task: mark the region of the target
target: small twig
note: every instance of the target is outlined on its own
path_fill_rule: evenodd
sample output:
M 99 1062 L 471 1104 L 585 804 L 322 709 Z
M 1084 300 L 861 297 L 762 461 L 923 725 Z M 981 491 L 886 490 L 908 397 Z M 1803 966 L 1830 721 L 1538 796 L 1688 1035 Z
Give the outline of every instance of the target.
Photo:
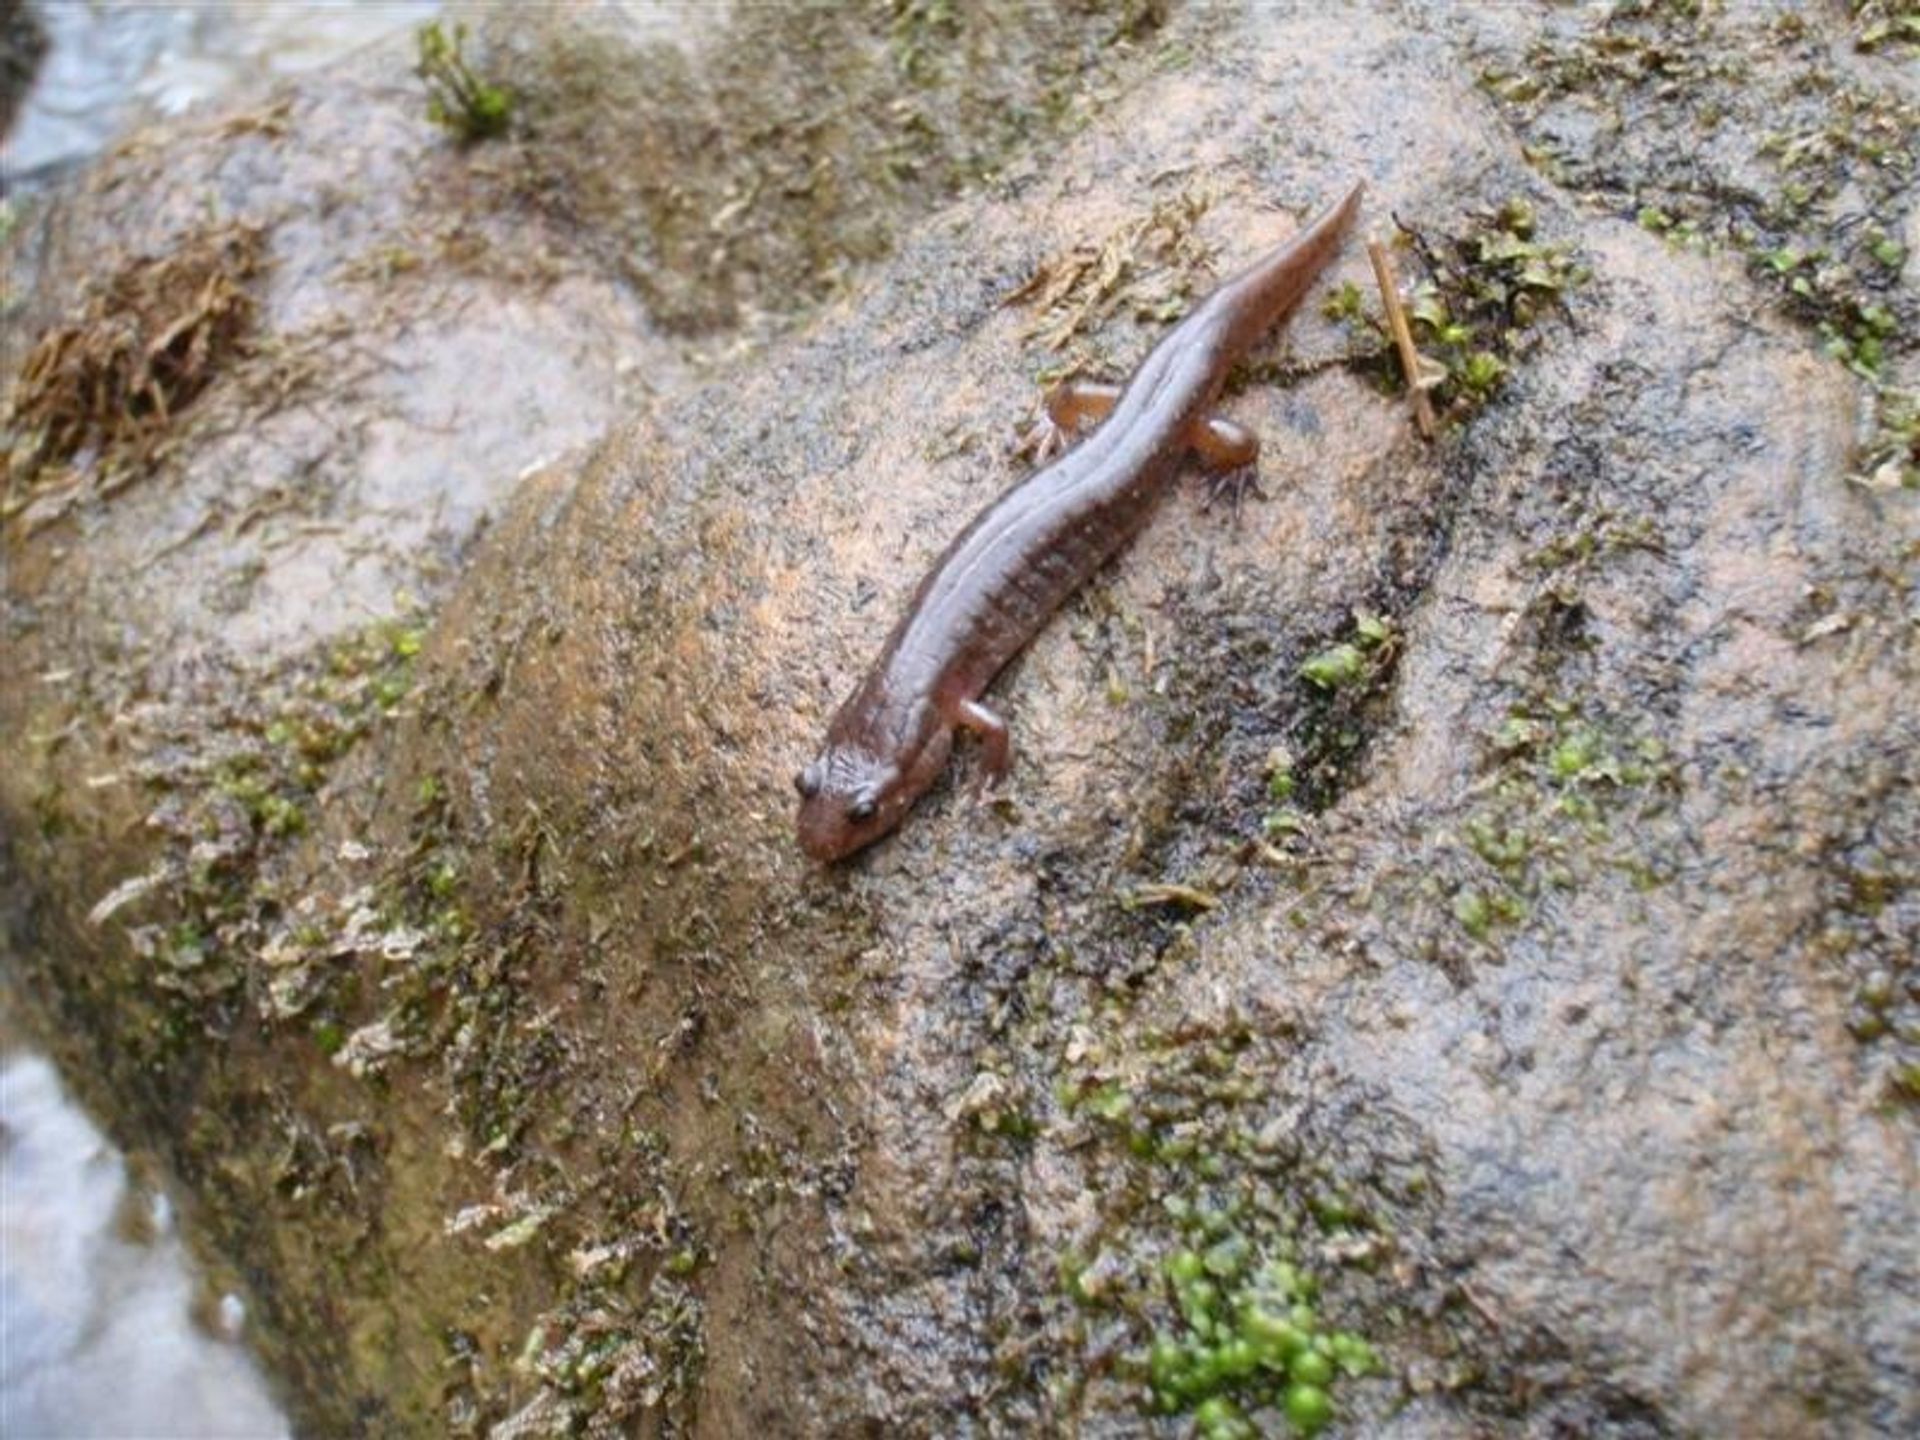
M 1415 418 L 1423 437 L 1432 441 L 1436 432 L 1434 413 L 1422 381 L 1420 359 L 1398 290 L 1398 285 L 1386 247 L 1377 239 L 1369 239 L 1367 249 L 1411 396 Z
M 1497 1330 L 1503 1329 L 1501 1317 L 1495 1309 L 1477 1295 L 1469 1284 L 1462 1282 L 1458 1288 L 1458 1292 L 1471 1309 L 1475 1311 L 1487 1324 Z
M 1211 910 L 1220 903 L 1217 895 L 1199 888 L 1179 883 L 1150 883 L 1139 887 L 1122 898 L 1127 908 L 1165 905 L 1197 910 Z

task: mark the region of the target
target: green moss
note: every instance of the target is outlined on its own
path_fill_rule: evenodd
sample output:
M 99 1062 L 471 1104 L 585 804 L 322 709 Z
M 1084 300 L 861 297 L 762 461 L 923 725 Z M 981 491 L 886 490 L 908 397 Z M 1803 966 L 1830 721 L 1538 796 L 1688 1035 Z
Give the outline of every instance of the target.
M 1202 1255 L 1185 1248 L 1169 1256 L 1163 1268 L 1182 1322 L 1155 1334 L 1143 1358 L 1148 1410 L 1165 1416 L 1190 1411 L 1198 1434 L 1209 1436 L 1256 1436 L 1249 1414 L 1277 1410 L 1298 1434 L 1313 1434 L 1333 1418 L 1332 1388 L 1341 1374 L 1352 1378 L 1375 1372 L 1379 1362 L 1370 1344 L 1350 1332 L 1327 1330 L 1311 1302 L 1318 1287 L 1286 1260 L 1262 1260 L 1243 1236 L 1231 1233 Z
M 1667 870 L 1660 861 L 1643 853 L 1633 833 L 1617 844 L 1610 828 L 1615 815 L 1643 817 L 1665 804 L 1678 776 L 1658 741 L 1584 714 L 1563 701 L 1516 707 L 1486 740 L 1499 765 L 1498 780 L 1461 822 L 1457 840 L 1476 863 L 1460 872 L 1450 901 L 1453 918 L 1472 940 L 1487 941 L 1499 928 L 1523 923 L 1544 890 L 1570 884 L 1580 868 L 1598 860 L 1644 889 L 1663 883 Z
M 1391 644 L 1395 638 L 1392 626 L 1384 617 L 1367 612 L 1357 611 L 1354 618 L 1356 643 L 1365 651 L 1374 651 Z
M 1826 353 L 1865 382 L 1883 413 L 1900 408 L 1888 386 L 1896 358 L 1913 353 L 1920 309 L 1902 279 L 1905 251 L 1897 239 L 1920 154 L 1920 113 L 1899 85 L 1876 83 L 1871 66 L 1840 73 L 1828 61 L 1834 28 L 1794 13 L 1765 20 L 1758 12 L 1721 6 L 1687 17 L 1669 7 L 1629 6 L 1598 12 L 1598 22 L 1549 33 L 1532 42 L 1518 64 L 1510 59 L 1484 67 L 1482 79 L 1524 131 L 1547 115 L 1556 98 L 1573 95 L 1607 121 L 1646 143 L 1556 151 L 1549 158 L 1556 180 L 1614 200 L 1645 227 L 1691 249 L 1729 249 L 1748 258 L 1749 272 L 1786 315 L 1806 326 Z M 1876 2 L 1855 8 L 1855 44 L 1869 53 L 1912 52 L 1910 5 Z M 1882 422 L 1856 475 L 1882 488 L 1920 483 L 1920 469 L 1901 452 L 1898 422 Z M 1702 160 L 1728 148 L 1746 152 L 1747 166 Z M 1715 136 L 1713 149 L 1702 149 L 1701 135 Z
M 1626 552 L 1639 551 L 1658 553 L 1662 547 L 1656 522 L 1651 516 L 1624 517 L 1604 506 L 1581 513 L 1576 524 L 1565 533 L 1556 536 L 1527 557 L 1530 565 L 1537 569 L 1550 571 L 1579 566 Z
M 1331 647 L 1312 656 L 1302 664 L 1300 672 L 1304 678 L 1323 689 L 1334 690 L 1355 683 L 1365 674 L 1365 661 L 1359 649 L 1351 644 L 1343 643 Z
M 1492 909 L 1484 894 L 1477 890 L 1468 888 L 1461 891 L 1456 895 L 1453 906 L 1453 914 L 1469 935 L 1476 939 L 1484 939 L 1490 931 L 1493 921 Z
M 1277 749 L 1269 754 L 1267 772 L 1267 795 L 1270 800 L 1282 804 L 1292 799 L 1296 788 L 1296 780 L 1293 772 L 1291 757 L 1284 749 Z
M 1497 356 L 1485 351 L 1476 351 L 1469 354 L 1460 366 L 1458 378 L 1462 389 L 1472 397 L 1483 398 L 1489 394 L 1506 373 L 1507 367 Z
M 1333 1408 L 1331 1398 L 1324 1389 L 1311 1383 L 1304 1382 L 1290 1385 L 1285 1393 L 1285 1412 L 1289 1422 L 1301 1435 L 1314 1435 L 1332 1420 Z
M 1853 13 L 1855 49 L 1869 53 L 1891 50 L 1911 56 L 1920 51 L 1920 6 L 1915 6 L 1911 0 L 1851 0 L 1850 7 Z
M 1411 284 L 1406 310 L 1427 372 L 1419 378 L 1440 413 L 1455 421 L 1467 420 L 1495 394 L 1515 366 L 1541 342 L 1535 328 L 1544 316 L 1562 309 L 1566 295 L 1591 276 L 1564 244 L 1538 239 L 1539 215 L 1526 197 L 1512 197 L 1491 211 L 1476 211 L 1442 226 L 1402 224 L 1399 240 L 1409 254 L 1400 262 Z M 1324 307 L 1326 314 L 1372 344 L 1351 357 L 1353 368 L 1369 373 L 1389 388 L 1405 383 L 1383 319 L 1368 309 L 1358 288 L 1349 284 L 1334 293 Z M 1651 210 L 1643 221 L 1659 228 L 1671 223 L 1670 218 Z
M 464 54 L 468 33 L 464 24 L 456 23 L 450 33 L 436 21 L 423 25 L 416 33 L 417 56 L 415 73 L 426 86 L 428 118 L 466 144 L 506 134 L 515 108 L 510 90 L 481 79 L 472 70 Z
M 1081 1101 L 1088 1113 L 1099 1119 L 1111 1122 L 1123 1119 L 1132 1110 L 1132 1099 L 1126 1090 L 1116 1081 L 1089 1091 Z
M 1470 415 L 1491 397 L 1516 363 L 1538 344 L 1532 329 L 1545 313 L 1560 306 L 1567 292 L 1586 281 L 1588 272 L 1563 245 L 1536 239 L 1537 216 L 1529 202 L 1514 197 L 1490 215 L 1476 212 L 1449 233 L 1428 235 L 1417 229 L 1408 233 L 1418 264 L 1417 279 L 1409 310 L 1421 354 L 1440 368 L 1434 390 L 1435 403 L 1458 420 Z
M 1403 647 L 1393 625 L 1385 616 L 1357 609 L 1345 635 L 1308 655 L 1297 668 L 1300 684 L 1298 719 L 1289 737 L 1290 744 L 1268 755 L 1267 806 L 1260 817 L 1261 832 L 1270 840 L 1279 840 L 1305 829 L 1309 816 L 1331 801 L 1347 783 L 1391 687 Z
M 668 1258 L 663 1267 L 665 1273 L 676 1278 L 683 1278 L 694 1273 L 700 1262 L 699 1254 L 695 1249 L 687 1248 L 676 1252 Z
M 1335 288 L 1322 305 L 1322 313 L 1326 318 L 1336 321 L 1359 321 L 1365 317 L 1365 307 L 1361 290 L 1355 282 L 1347 281 Z
M 1118 1366 L 1122 1377 L 1138 1384 L 1141 1407 L 1155 1416 L 1187 1416 L 1198 1434 L 1252 1437 L 1285 1426 L 1289 1391 L 1302 1386 L 1318 1391 L 1331 1411 L 1345 1384 L 1383 1368 L 1374 1347 L 1352 1328 L 1331 1324 L 1328 1315 L 1352 1308 L 1349 1278 L 1362 1275 L 1388 1239 L 1370 1217 L 1393 1207 L 1362 1185 L 1334 1178 L 1328 1158 L 1260 1119 L 1271 1095 L 1247 1076 L 1270 1073 L 1271 1054 L 1247 1055 L 1258 1042 L 1244 1030 L 1230 1029 L 1149 1047 L 1125 1066 L 1129 1079 L 1089 1077 L 1062 1086 L 1062 1103 L 1109 1145 L 1119 1172 L 1107 1176 L 1098 1191 L 1108 1219 L 1088 1243 L 1069 1252 L 1061 1266 L 1061 1289 L 1078 1310 L 1092 1312 L 1088 1328 L 1109 1337 L 1122 1330 L 1135 1338 Z M 1291 1428 L 1305 1434 L 1314 1427 L 1311 1417 Z

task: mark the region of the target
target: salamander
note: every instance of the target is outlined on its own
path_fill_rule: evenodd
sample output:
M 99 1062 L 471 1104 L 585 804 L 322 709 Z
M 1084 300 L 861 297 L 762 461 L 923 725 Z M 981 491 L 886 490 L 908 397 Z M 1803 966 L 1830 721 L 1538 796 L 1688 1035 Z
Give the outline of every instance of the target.
M 1011 750 L 1007 724 L 980 698 L 998 673 L 1036 635 L 1055 611 L 1141 528 L 1191 452 L 1216 472 L 1250 466 L 1259 452 L 1255 435 L 1209 413 L 1233 364 L 1294 307 L 1336 251 L 1360 204 L 1359 185 L 1289 240 L 1219 287 L 1159 342 L 1124 387 L 1070 381 L 1047 397 L 1043 455 L 1090 418 L 1101 420 L 1089 437 L 1002 494 L 957 535 L 918 587 L 870 671 L 833 717 L 822 750 L 797 774 L 799 842 L 808 856 L 825 863 L 850 856 L 890 832 L 942 771 L 958 730 L 979 738 L 984 781 L 995 784 L 1008 772 Z

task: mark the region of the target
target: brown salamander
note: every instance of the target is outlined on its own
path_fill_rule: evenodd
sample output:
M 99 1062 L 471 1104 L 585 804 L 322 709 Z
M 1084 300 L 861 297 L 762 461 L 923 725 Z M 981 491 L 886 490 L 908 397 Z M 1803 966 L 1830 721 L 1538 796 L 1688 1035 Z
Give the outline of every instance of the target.
M 1257 456 L 1258 441 L 1251 433 L 1209 414 L 1231 367 L 1295 305 L 1336 250 L 1359 205 L 1358 187 L 1293 238 L 1220 287 L 1156 346 L 1125 387 L 1069 383 L 1048 397 L 1049 438 L 1056 440 L 1086 418 L 1106 417 L 1089 438 L 1002 495 L 956 537 L 923 580 L 870 672 L 835 715 L 820 754 L 797 775 L 799 841 L 808 855 L 826 862 L 853 854 L 892 830 L 942 771 L 958 728 L 982 741 L 984 775 L 997 783 L 1011 760 L 1008 727 L 980 698 L 997 673 L 1033 638 L 1060 605 L 1139 530 L 1191 451 L 1214 470 L 1246 466 Z

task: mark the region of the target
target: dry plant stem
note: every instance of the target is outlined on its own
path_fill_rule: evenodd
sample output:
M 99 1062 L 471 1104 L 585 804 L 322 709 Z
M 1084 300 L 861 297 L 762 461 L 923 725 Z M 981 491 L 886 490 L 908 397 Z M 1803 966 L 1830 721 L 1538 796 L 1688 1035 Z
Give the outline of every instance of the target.
M 1436 432 L 1435 419 L 1429 398 L 1421 383 L 1419 357 L 1399 293 L 1397 280 L 1385 245 L 1377 239 L 1369 238 L 1367 250 L 1412 400 L 1415 419 L 1424 438 L 1432 440 Z

